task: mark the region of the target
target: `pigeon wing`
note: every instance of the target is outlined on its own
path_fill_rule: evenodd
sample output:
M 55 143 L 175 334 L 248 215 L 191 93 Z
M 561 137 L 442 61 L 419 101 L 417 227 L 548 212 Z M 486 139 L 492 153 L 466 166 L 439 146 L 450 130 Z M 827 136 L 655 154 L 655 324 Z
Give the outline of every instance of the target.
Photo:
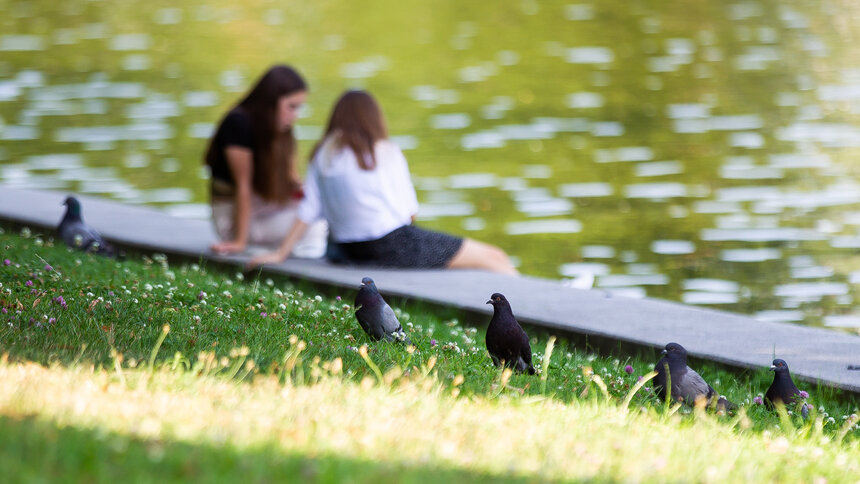
M 672 381 L 673 391 L 673 398 L 683 397 L 685 402 L 693 405 L 698 397 L 707 397 L 714 391 L 702 377 L 687 365 L 685 374 L 678 378 L 679 382 Z
M 526 333 L 520 328 L 520 337 L 521 341 L 518 366 L 521 371 L 527 371 L 533 368 L 532 361 L 532 354 L 529 339 Z
M 383 331 L 387 334 L 402 331 L 402 327 L 393 310 L 387 303 L 384 303 L 382 310 L 381 322 Z
M 95 230 L 80 222 L 72 222 L 63 227 L 61 231 L 61 236 L 64 242 L 70 247 L 85 250 L 95 243 L 99 242 L 102 238 Z

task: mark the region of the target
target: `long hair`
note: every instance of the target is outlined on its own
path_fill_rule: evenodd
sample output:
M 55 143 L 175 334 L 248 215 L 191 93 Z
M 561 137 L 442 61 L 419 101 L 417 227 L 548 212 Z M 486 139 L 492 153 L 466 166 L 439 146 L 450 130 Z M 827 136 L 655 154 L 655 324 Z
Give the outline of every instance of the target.
M 376 165 L 374 146 L 377 141 L 388 137 L 386 125 L 380 108 L 376 100 L 366 91 L 352 90 L 343 94 L 336 103 L 333 110 L 324 134 L 314 149 L 311 156 L 312 160 L 326 139 L 330 136 L 335 135 L 334 141 L 338 147 L 349 147 L 353 152 L 361 168 L 367 170 L 372 170 Z
M 294 169 L 296 154 L 296 142 L 292 127 L 285 131 L 276 130 L 276 121 L 278 101 L 280 97 L 307 90 L 307 85 L 297 71 L 286 65 L 275 65 L 266 71 L 254 86 L 235 108 L 244 112 L 250 118 L 253 130 L 254 160 L 252 183 L 253 189 L 265 200 L 282 202 L 287 200 L 296 188 L 291 175 Z M 218 157 L 212 138 L 204 161 L 211 166 Z

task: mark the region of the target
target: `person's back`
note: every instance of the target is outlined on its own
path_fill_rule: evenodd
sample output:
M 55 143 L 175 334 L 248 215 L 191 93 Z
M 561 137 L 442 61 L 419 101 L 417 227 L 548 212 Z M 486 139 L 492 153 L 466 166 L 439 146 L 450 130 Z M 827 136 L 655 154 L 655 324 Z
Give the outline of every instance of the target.
M 340 242 L 366 241 L 379 238 L 399 227 L 410 224 L 418 209 L 417 198 L 411 182 L 405 157 L 397 146 L 385 139 L 377 141 L 374 146 L 375 167 L 369 170 L 361 168 L 353 151 L 347 147 L 340 146 L 335 135 L 325 141 L 317 152 L 308 171 L 308 177 L 313 177 L 319 191 L 327 195 L 320 197 L 322 213 L 329 223 L 333 240 Z

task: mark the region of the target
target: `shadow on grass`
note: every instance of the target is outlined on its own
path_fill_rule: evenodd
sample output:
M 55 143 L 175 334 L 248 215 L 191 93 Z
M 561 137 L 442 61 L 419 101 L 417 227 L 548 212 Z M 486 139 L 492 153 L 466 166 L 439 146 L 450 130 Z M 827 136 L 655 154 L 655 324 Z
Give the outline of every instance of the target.
M 429 465 L 411 465 L 396 463 L 382 463 L 331 455 L 313 456 L 284 453 L 272 447 L 237 449 L 227 444 L 219 446 L 148 440 L 96 429 L 65 427 L 32 417 L 16 417 L 2 416 L 0 422 L 0 467 L 3 471 L 3 481 L 8 483 L 61 482 L 284 482 L 412 482 L 416 483 L 439 482 L 528 482 L 538 480 L 545 482 L 545 478 L 524 479 Z

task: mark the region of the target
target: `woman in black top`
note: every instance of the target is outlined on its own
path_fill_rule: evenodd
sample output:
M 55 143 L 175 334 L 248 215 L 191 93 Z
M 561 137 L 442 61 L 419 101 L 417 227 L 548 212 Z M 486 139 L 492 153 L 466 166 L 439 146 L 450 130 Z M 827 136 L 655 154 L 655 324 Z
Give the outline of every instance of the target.
M 278 246 L 295 218 L 298 201 L 302 198 L 301 181 L 296 168 L 296 143 L 292 127 L 307 96 L 307 84 L 293 68 L 283 65 L 275 65 L 266 72 L 241 102 L 229 111 L 221 122 L 211 141 L 204 160 L 211 170 L 211 195 L 213 219 L 220 241 L 210 247 L 214 252 L 226 254 L 244 251 L 248 245 Z M 303 238 L 293 255 L 309 257 L 321 257 L 325 249 L 326 226 L 321 225 Z

